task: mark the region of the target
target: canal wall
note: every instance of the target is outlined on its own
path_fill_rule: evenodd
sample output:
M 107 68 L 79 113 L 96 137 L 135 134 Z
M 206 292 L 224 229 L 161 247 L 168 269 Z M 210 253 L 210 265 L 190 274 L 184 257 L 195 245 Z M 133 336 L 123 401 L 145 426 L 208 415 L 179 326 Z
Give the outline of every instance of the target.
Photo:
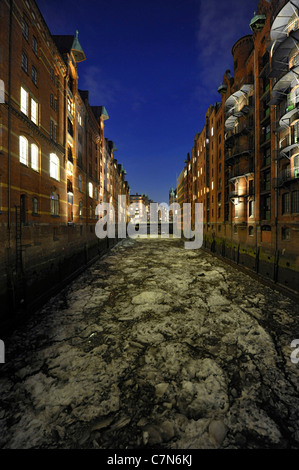
M 279 250 L 275 251 L 261 246 L 254 247 L 233 242 L 230 240 L 214 237 L 204 234 L 203 247 L 221 257 L 234 263 L 238 266 L 242 267 L 256 274 L 262 278 L 271 282 L 275 285 L 281 286 L 291 293 L 299 294 L 299 269 L 296 263 L 296 257 L 288 255 Z
M 31 247 L 24 247 L 23 252 L 23 268 L 21 273 L 17 273 L 12 270 L 13 262 L 15 256 L 14 251 L 11 255 L 11 261 L 7 263 L 6 268 L 2 265 L 1 290 L 0 301 L 1 305 L 0 314 L 0 337 L 3 338 L 12 331 L 26 318 L 33 312 L 39 308 L 52 296 L 56 294 L 87 268 L 117 244 L 120 239 L 99 239 L 94 237 L 89 240 L 86 240 L 82 243 L 60 240 L 60 245 L 54 250 L 49 250 L 44 253 L 30 250 Z

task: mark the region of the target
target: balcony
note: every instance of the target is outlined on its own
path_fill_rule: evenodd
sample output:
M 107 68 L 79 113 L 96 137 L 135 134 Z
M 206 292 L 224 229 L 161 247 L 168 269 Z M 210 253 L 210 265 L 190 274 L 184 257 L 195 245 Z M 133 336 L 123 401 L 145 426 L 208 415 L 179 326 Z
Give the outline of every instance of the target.
M 291 19 L 294 14 L 294 8 L 299 7 L 299 1 L 297 0 L 287 1 L 289 0 L 282 0 L 284 1 L 278 2 L 277 7 L 273 14 L 270 34 L 273 45 L 274 42 L 277 46 L 281 44 L 284 40 L 288 31 L 292 32 L 288 26 Z
M 291 168 L 287 168 L 281 171 L 277 178 L 274 179 L 274 187 L 277 188 L 293 182 L 299 182 L 299 167 L 295 167 Z
M 253 173 L 254 171 L 252 162 L 245 164 L 242 165 L 240 164 L 234 166 L 229 173 L 229 178 L 228 176 L 229 181 L 242 177 L 247 176 Z
M 226 152 L 225 153 L 225 161 L 233 160 L 234 158 L 239 157 L 243 155 L 247 155 L 251 154 L 252 150 L 252 149 L 247 142 L 243 144 L 237 145 L 231 148 L 228 148 Z
M 283 101 L 285 95 L 289 90 L 293 83 L 297 83 L 296 80 L 298 76 L 299 72 L 299 66 L 297 65 L 285 73 L 283 71 L 276 81 L 275 85 L 273 86 L 272 93 L 272 98 L 268 104 L 271 105 L 277 105 Z
M 249 119 L 246 119 L 246 122 L 241 123 L 232 130 L 228 131 L 225 135 L 225 139 L 226 143 L 228 143 L 236 138 L 240 137 L 242 135 L 248 135 L 253 130 L 253 126 L 251 122 L 249 122 Z
M 280 109 L 278 122 L 279 122 L 279 130 L 285 129 L 287 126 L 291 126 L 299 117 L 299 95 L 296 95 L 293 91 L 287 95 L 286 100 L 280 104 Z
M 281 157 L 285 156 L 289 158 L 292 154 L 292 150 L 296 149 L 296 153 L 299 146 L 299 136 L 295 136 L 290 134 L 287 134 L 280 142 L 280 146 L 279 151 L 280 157 Z M 291 152 L 291 154 L 288 153 Z
M 248 78 L 248 84 L 244 84 L 240 89 L 236 91 L 226 100 L 225 107 L 225 114 L 226 118 L 225 125 L 226 130 L 232 130 L 234 126 L 237 119 L 242 116 L 248 114 L 250 107 L 248 103 L 248 98 L 249 94 L 253 91 L 253 84 L 251 83 L 251 79 Z

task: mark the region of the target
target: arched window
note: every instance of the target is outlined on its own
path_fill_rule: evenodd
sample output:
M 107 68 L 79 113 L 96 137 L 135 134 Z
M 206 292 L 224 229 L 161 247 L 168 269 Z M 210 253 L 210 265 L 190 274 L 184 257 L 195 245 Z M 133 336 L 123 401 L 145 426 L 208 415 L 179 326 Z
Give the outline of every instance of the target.
M 50 198 L 50 203 L 51 215 L 54 216 L 58 216 L 59 214 L 59 197 L 57 193 L 56 192 L 52 192 Z
M 39 152 L 38 148 L 36 144 L 31 144 L 31 168 L 36 171 L 40 170 L 39 169 Z
M 60 163 L 59 159 L 56 154 L 50 154 L 50 177 L 51 177 L 59 181 L 60 169 Z
M 19 142 L 20 146 L 19 151 L 20 162 L 26 165 L 28 165 L 28 141 L 24 136 L 20 136 Z

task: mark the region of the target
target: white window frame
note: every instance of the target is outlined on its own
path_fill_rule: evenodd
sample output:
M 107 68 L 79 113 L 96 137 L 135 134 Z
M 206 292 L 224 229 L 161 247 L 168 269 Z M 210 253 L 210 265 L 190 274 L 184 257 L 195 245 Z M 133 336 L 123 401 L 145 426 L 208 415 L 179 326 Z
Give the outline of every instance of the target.
M 27 117 L 28 115 L 28 95 L 29 95 L 27 91 L 22 87 L 21 86 L 20 95 L 20 106 L 21 112 L 23 112 Z
M 93 184 L 90 182 L 89 181 L 88 188 L 88 193 L 90 198 L 94 197 L 93 196 Z
M 39 150 L 37 145 L 33 143 L 32 145 L 31 143 L 31 168 L 36 171 L 39 171 Z
M 33 98 L 31 98 L 31 121 L 35 124 L 37 125 L 38 123 L 38 102 Z
M 19 155 L 20 163 L 24 164 L 24 165 L 28 166 L 28 141 L 24 136 L 20 136 L 19 141 Z
M 60 175 L 60 162 L 59 158 L 56 154 L 52 153 L 50 155 L 50 177 L 58 181 L 59 181 Z

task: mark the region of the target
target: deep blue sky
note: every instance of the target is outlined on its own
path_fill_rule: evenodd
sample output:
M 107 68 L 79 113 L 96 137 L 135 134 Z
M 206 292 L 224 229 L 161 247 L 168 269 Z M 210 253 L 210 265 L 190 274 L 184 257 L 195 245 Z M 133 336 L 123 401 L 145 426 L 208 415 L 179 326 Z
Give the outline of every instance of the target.
M 257 7 L 258 0 L 90 0 L 76 2 L 69 0 L 37 0 L 38 5 L 52 34 L 73 34 L 79 29 L 79 39 L 88 60 L 78 64 L 79 78 L 79 88 L 90 91 L 90 105 L 105 105 L 110 118 L 106 123 L 105 136 L 114 141 L 118 150 L 115 156 L 127 171 L 127 179 L 131 187 L 131 193 L 146 193 L 158 203 L 168 202 L 168 191 L 171 186 L 176 186 L 176 180 L 183 167 L 187 152 L 191 152 L 195 134 L 203 129 L 205 113 L 209 105 L 221 100 L 217 90 L 227 69 L 233 71 L 232 46 L 240 37 L 251 33 L 249 24 Z

